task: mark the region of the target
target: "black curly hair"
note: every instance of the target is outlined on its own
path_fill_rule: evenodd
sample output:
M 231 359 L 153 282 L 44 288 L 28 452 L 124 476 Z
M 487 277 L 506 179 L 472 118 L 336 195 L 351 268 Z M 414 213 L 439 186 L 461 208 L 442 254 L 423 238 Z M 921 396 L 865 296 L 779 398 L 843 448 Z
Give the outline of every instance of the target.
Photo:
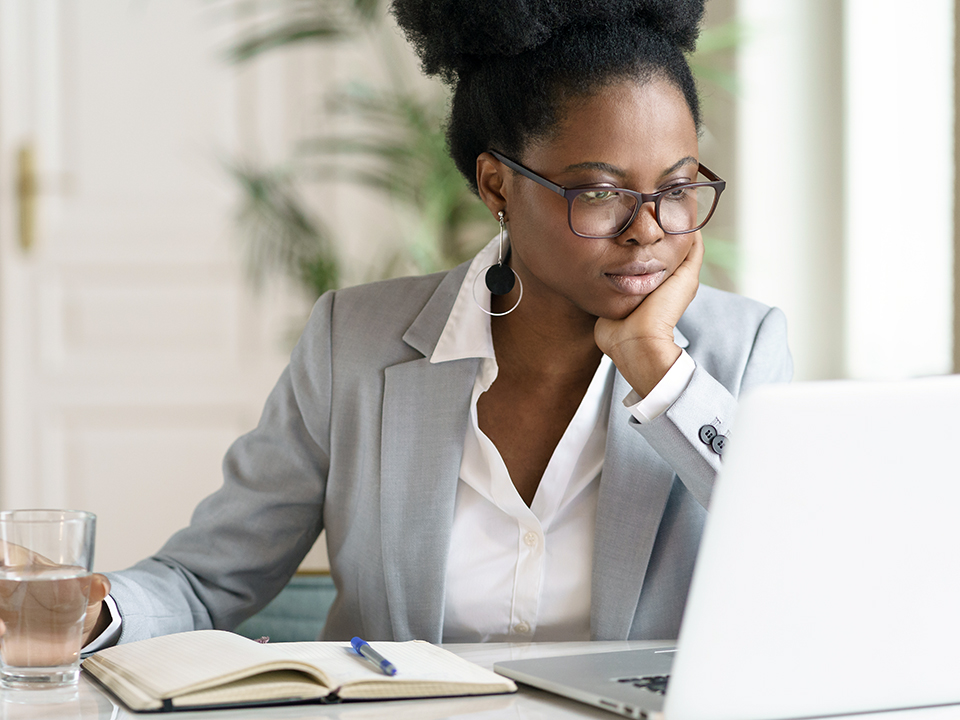
M 704 9 L 704 0 L 393 0 L 393 14 L 418 53 L 427 75 L 438 75 L 454 89 L 447 131 L 448 148 L 457 166 L 476 193 L 476 156 L 492 148 L 518 159 L 530 141 L 546 137 L 561 119 L 563 105 L 572 98 L 588 96 L 607 84 L 630 78 L 645 82 L 655 77 L 665 78 L 682 91 L 696 126 L 700 127 L 699 100 L 694 80 L 683 52 L 694 50 Z

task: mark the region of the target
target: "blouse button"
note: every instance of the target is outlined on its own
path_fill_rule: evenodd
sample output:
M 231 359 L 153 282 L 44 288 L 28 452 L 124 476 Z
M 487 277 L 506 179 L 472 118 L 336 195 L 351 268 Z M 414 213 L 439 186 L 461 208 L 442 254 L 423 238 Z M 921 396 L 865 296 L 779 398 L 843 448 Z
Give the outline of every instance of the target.
M 531 531 L 524 534 L 524 541 L 526 545 L 532 547 L 537 545 L 539 538 L 536 532 Z
M 514 626 L 514 632 L 520 634 L 525 634 L 530 632 L 530 626 L 525 622 L 520 622 Z

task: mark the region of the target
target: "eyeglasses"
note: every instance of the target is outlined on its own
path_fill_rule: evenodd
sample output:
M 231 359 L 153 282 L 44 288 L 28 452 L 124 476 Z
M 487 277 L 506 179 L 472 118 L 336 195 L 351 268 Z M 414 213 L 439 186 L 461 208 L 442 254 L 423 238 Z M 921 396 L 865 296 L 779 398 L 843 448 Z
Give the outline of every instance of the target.
M 508 167 L 527 178 L 564 197 L 568 203 L 568 223 L 573 233 L 583 238 L 610 238 L 619 236 L 633 223 L 642 204 L 654 202 L 656 222 L 666 234 L 677 235 L 693 232 L 703 227 L 711 217 L 726 183 L 701 163 L 698 172 L 708 181 L 678 184 L 653 193 L 642 193 L 627 189 L 602 186 L 566 188 L 551 181 L 495 151 L 489 150 L 493 156 Z

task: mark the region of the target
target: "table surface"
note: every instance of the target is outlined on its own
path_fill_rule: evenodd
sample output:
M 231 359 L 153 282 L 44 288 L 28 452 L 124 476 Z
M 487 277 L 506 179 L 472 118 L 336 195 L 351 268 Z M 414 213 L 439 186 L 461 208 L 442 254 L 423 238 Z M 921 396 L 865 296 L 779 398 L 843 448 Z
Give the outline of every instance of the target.
M 0 690 L 0 720 L 143 720 L 147 718 L 168 718 L 175 720 L 297 720 L 304 718 L 343 718 L 347 720 L 439 720 L 465 718 L 472 720 L 567 720 L 588 718 L 608 720 L 618 715 L 522 685 L 517 694 L 479 697 L 373 702 L 322 706 L 316 705 L 283 706 L 264 708 L 213 710 L 167 714 L 138 714 L 129 711 L 82 675 L 78 687 L 62 693 L 19 690 Z M 473 662 L 491 669 L 495 662 L 517 659 L 644 648 L 664 643 L 627 642 L 576 642 L 509 644 L 448 644 L 444 647 Z M 938 708 L 855 715 L 856 720 L 954 720 L 960 716 L 960 704 Z

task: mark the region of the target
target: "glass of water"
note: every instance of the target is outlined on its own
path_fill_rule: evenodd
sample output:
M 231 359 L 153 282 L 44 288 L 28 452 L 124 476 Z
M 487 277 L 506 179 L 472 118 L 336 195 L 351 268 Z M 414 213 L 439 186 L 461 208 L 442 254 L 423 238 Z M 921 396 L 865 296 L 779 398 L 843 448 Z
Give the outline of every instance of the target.
M 75 684 L 78 679 L 83 626 L 90 593 L 95 531 L 95 516 L 89 512 L 60 510 L 15 510 L 0 512 L 0 620 L 4 625 L 0 640 L 0 684 L 7 687 L 47 689 Z

